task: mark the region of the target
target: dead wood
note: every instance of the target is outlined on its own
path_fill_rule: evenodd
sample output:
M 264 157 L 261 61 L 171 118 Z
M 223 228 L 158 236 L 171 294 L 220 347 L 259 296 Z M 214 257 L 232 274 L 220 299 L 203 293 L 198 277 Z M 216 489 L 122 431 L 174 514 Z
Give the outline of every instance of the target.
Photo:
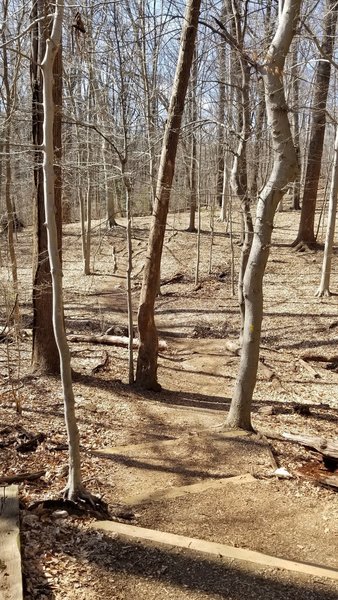
M 0 476 L 0 484 L 8 484 L 19 483 L 25 481 L 32 481 L 40 478 L 44 476 L 45 475 L 45 471 L 40 471 L 36 472 L 28 472 L 20 473 L 10 476 Z
M 259 360 L 260 369 L 260 373 L 263 379 L 270 381 L 275 378 L 277 377 L 275 372 L 268 366 L 265 362 L 263 358 Z
M 306 417 L 311 415 L 311 411 L 308 405 L 304 404 L 297 403 L 293 405 L 293 411 L 297 414 L 298 414 L 302 416 L 306 416 Z
M 317 379 L 318 378 L 320 378 L 320 374 L 310 365 L 304 359 L 300 358 L 298 361 L 301 366 L 313 377 Z
M 236 341 L 227 341 L 225 345 L 226 349 L 231 353 L 235 355 L 239 356 L 240 354 L 241 349 L 239 343 Z
M 275 451 L 273 447 L 269 442 L 267 438 L 264 434 L 260 433 L 257 434 L 258 438 L 259 439 L 263 441 L 266 446 L 270 459 L 271 465 L 274 470 L 278 469 L 280 466 L 279 462 L 276 455 Z
M 308 352 L 303 354 L 301 358 L 303 361 L 324 362 L 331 362 L 333 363 L 338 362 L 338 355 L 334 355 L 328 356 L 315 354 Z
M 184 275 L 181 273 L 176 273 L 174 276 L 161 280 L 161 286 L 166 285 L 178 283 L 183 281 L 184 279 Z
M 288 441 L 297 443 L 301 445 L 309 448 L 314 449 L 324 456 L 329 457 L 334 459 L 338 459 L 338 438 L 330 440 L 316 436 L 292 434 L 288 433 L 282 433 L 282 437 Z
M 46 439 L 46 435 L 43 433 L 38 433 L 38 434 L 32 437 L 27 441 L 23 442 L 16 447 L 16 450 L 21 453 L 25 453 L 35 451 L 40 443 L 41 443 Z
M 107 351 L 105 350 L 103 355 L 103 359 L 96 365 L 92 368 L 92 374 L 95 374 L 106 368 L 109 362 L 109 355 Z
M 338 491 L 338 475 L 336 475 L 329 477 L 325 478 L 321 478 L 318 480 L 321 485 L 332 488 L 337 491 Z
M 102 344 L 123 347 L 127 348 L 129 341 L 127 337 L 122 336 L 102 335 L 98 336 L 94 335 L 70 335 L 67 339 L 71 342 L 82 342 L 96 344 Z M 159 350 L 163 351 L 167 349 L 167 344 L 164 340 L 159 340 L 158 346 Z M 133 348 L 137 349 L 139 345 L 139 340 L 136 338 L 134 338 L 133 343 Z

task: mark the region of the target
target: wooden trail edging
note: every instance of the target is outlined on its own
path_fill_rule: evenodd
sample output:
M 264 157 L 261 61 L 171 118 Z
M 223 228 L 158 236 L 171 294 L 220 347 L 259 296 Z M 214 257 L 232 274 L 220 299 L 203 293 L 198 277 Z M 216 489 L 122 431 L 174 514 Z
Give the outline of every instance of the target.
M 165 532 L 143 528 L 118 522 L 108 521 L 99 521 L 92 524 L 91 528 L 98 530 L 102 530 L 130 538 L 134 538 L 140 540 L 146 540 L 158 544 L 168 545 L 172 547 L 186 548 L 187 549 L 223 558 L 253 563 L 258 565 L 275 569 L 282 569 L 284 570 L 315 577 L 332 579 L 338 581 L 338 569 L 328 568 L 324 566 L 306 563 L 292 561 L 241 548 L 234 547 L 222 544 Z
M 0 594 L 1 600 L 22 600 L 23 596 L 20 545 L 18 486 L 13 485 L 6 487 L 0 487 Z

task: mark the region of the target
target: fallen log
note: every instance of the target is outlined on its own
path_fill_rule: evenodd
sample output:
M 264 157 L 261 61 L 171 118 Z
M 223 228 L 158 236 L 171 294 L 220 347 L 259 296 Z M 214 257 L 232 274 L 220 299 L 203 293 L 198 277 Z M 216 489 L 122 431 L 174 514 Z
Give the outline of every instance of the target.
M 300 358 L 299 360 L 298 358 L 298 363 L 313 377 L 317 379 L 318 378 L 320 378 L 320 374 L 310 365 L 304 359 Z
M 32 481 L 38 479 L 43 476 L 45 475 L 45 471 L 40 471 L 36 472 L 30 472 L 18 473 L 11 476 L 1 476 L 0 474 L 0 485 L 2 484 L 6 484 L 19 483 L 25 481 Z
M 184 278 L 184 275 L 181 273 L 177 273 L 171 277 L 161 280 L 161 286 L 178 283 L 182 282 Z
M 127 348 L 129 343 L 129 338 L 124 336 L 102 335 L 84 335 L 69 335 L 68 340 L 72 342 L 82 342 L 96 344 L 100 344 L 109 345 Z M 163 340 L 159 340 L 158 346 L 159 350 L 163 351 L 167 349 L 167 343 Z M 134 338 L 133 343 L 133 348 L 137 349 L 139 345 L 139 341 L 138 338 Z
M 325 478 L 321 478 L 318 480 L 321 485 L 335 489 L 337 492 L 338 490 L 338 474 L 336 477 L 335 475 L 330 477 Z
M 333 458 L 338 460 L 338 437 L 330 440 L 316 436 L 306 435 L 301 435 L 286 433 L 282 433 L 282 437 L 288 441 L 297 443 L 305 447 L 311 448 L 317 451 L 325 457 Z
M 262 379 L 269 381 L 272 381 L 272 379 L 276 378 L 276 374 L 266 363 L 265 365 L 264 359 L 260 359 L 259 362 L 259 372 L 261 375 Z
M 320 354 L 316 354 L 309 352 L 305 352 L 307 353 L 302 354 L 301 359 L 305 361 L 322 362 L 337 362 L 338 360 L 338 354 L 327 356 Z

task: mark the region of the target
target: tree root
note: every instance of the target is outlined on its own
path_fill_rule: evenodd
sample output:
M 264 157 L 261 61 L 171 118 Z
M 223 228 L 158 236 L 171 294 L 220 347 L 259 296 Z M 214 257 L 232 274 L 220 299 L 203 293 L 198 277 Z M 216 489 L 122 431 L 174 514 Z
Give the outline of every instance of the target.
M 103 500 L 92 494 L 82 487 L 76 490 L 71 490 L 68 485 L 62 492 L 63 496 L 63 500 L 58 501 L 60 502 L 69 503 L 76 510 L 83 514 L 89 514 L 97 518 L 102 518 L 109 519 L 110 517 L 108 506 Z
M 320 288 L 319 288 L 315 294 L 315 297 L 319 298 L 324 297 L 331 297 L 332 295 L 332 294 L 329 289 L 325 288 L 324 289 Z
M 323 246 L 315 240 L 310 242 L 305 240 L 297 239 L 291 244 L 292 249 L 293 248 L 294 248 L 295 252 L 298 252 L 302 253 L 307 252 L 313 253 L 317 251 L 318 250 L 322 249 Z

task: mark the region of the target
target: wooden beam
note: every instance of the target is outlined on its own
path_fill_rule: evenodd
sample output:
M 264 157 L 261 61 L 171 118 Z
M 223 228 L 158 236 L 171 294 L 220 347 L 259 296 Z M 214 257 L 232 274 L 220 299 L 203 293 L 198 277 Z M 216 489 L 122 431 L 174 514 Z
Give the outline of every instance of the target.
M 6 487 L 0 487 L 0 596 L 2 600 L 22 600 L 23 596 L 20 545 L 18 486 L 13 485 Z
M 324 566 L 299 562 L 283 559 L 258 552 L 217 543 L 156 530 L 148 529 L 122 523 L 110 521 L 98 521 L 89 526 L 94 529 L 102 530 L 130 538 L 149 541 L 158 544 L 168 545 L 172 547 L 186 548 L 190 550 L 207 554 L 227 559 L 232 559 L 256 564 L 257 565 L 276 569 L 280 569 L 319 578 L 326 578 L 338 581 L 338 569 L 328 568 Z

